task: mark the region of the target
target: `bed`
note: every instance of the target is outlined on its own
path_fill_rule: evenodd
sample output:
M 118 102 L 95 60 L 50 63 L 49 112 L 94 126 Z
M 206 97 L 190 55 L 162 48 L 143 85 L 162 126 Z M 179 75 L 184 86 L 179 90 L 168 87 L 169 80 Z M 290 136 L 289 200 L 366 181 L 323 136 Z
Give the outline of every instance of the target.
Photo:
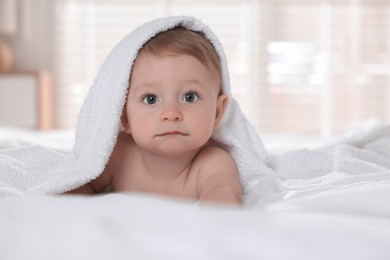
M 194 204 L 186 201 L 135 193 L 110 193 L 92 197 L 63 195 L 0 196 L 0 259 L 384 259 L 390 259 L 390 164 L 386 153 L 390 151 L 389 126 L 382 126 L 356 131 L 352 134 L 324 140 L 314 138 L 296 139 L 264 138 L 265 145 L 271 151 L 273 167 L 280 173 L 281 180 L 289 189 L 284 191 L 258 195 L 247 195 L 241 208 Z M 71 131 L 36 132 L 13 128 L 0 128 L 0 148 L 4 149 L 34 143 L 52 147 L 64 151 L 71 150 L 74 136 Z M 292 175 L 303 163 L 305 167 Z M 347 151 L 348 157 L 341 157 Z M 336 152 L 335 147 L 341 148 Z

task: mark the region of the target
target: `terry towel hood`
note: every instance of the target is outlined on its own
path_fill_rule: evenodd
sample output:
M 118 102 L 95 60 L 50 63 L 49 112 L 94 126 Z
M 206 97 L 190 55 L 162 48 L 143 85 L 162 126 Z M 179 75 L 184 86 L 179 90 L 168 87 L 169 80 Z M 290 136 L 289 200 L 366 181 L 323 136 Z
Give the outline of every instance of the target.
M 71 153 L 67 154 L 60 153 L 41 147 L 31 147 L 0 153 L 0 193 L 61 193 L 75 188 L 84 184 L 100 175 L 109 159 L 115 145 L 120 128 L 120 117 L 125 103 L 130 73 L 138 52 L 146 42 L 157 34 L 177 26 L 181 26 L 193 31 L 202 32 L 213 45 L 218 53 L 221 61 L 222 81 L 223 91 L 228 97 L 228 103 L 218 128 L 214 132 L 212 138 L 224 145 L 235 161 L 239 172 L 244 194 L 258 194 L 279 190 L 280 184 L 275 172 L 268 167 L 269 157 L 257 133 L 241 111 L 238 104 L 232 96 L 229 81 L 229 74 L 225 55 L 221 44 L 216 36 L 207 25 L 198 19 L 186 16 L 176 16 L 157 19 L 146 23 L 132 31 L 114 47 L 104 62 L 85 100 L 79 115 L 76 130 L 75 144 Z

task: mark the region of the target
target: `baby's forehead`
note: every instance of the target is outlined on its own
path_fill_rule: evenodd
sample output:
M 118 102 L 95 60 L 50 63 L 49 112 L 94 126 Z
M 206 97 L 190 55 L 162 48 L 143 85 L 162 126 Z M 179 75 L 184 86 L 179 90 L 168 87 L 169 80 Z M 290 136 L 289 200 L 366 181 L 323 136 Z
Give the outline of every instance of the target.
M 186 54 L 167 52 L 157 54 L 143 53 L 138 57 L 133 66 L 131 78 L 133 78 L 137 81 L 142 80 L 150 81 L 151 80 L 162 80 L 167 79 L 186 80 L 193 81 L 197 80 L 202 81 L 219 81 L 219 78 L 216 73 L 212 71 L 193 56 Z
M 141 65 L 140 66 L 141 62 L 143 65 L 148 64 L 151 60 L 155 58 L 178 57 L 183 57 L 185 56 L 190 57 L 199 62 L 198 64 L 201 64 L 210 74 L 213 78 L 217 80 L 219 92 L 221 93 L 223 92 L 222 83 L 222 77 L 220 73 L 220 71 L 214 70 L 216 69 L 209 64 L 206 64 L 200 60 L 197 57 L 190 54 L 166 50 L 161 50 L 161 51 L 157 53 L 148 51 L 143 49 L 141 49 L 138 53 L 138 54 L 134 62 L 130 76 L 129 84 L 130 82 L 131 84 L 132 75 L 135 71 L 139 72 L 140 75 L 145 75 L 143 74 L 147 72 L 142 72 L 140 71 L 140 67 L 145 67 Z
M 144 44 L 139 51 L 139 56 L 143 53 L 151 53 L 157 55 L 162 55 L 165 53 L 172 53 L 189 55 L 195 58 L 208 68 L 209 70 L 214 72 L 221 77 L 222 69 L 220 56 L 213 44 L 205 35 L 204 32 L 194 31 L 181 25 L 175 27 L 158 33 L 147 41 Z

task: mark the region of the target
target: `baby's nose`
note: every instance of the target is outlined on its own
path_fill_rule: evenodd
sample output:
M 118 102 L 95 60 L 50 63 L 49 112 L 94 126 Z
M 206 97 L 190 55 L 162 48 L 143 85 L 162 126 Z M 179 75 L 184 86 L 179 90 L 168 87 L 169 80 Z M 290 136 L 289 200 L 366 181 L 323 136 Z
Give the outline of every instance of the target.
M 161 120 L 164 121 L 179 121 L 183 119 L 182 114 L 179 108 L 174 104 L 168 104 L 164 106 L 164 109 L 161 116 Z

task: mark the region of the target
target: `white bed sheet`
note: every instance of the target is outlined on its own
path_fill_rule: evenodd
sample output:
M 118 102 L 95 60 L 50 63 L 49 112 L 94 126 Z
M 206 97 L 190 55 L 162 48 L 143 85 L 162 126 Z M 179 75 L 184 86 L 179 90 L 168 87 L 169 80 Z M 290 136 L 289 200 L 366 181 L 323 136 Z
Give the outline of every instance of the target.
M 22 147 L 28 145 L 41 145 L 47 147 L 53 148 L 58 150 L 66 152 L 71 150 L 74 144 L 74 140 L 75 136 L 74 130 L 60 130 L 40 131 L 23 128 L 11 127 L 0 127 L 0 149 L 4 149 Z
M 269 198 L 246 198 L 247 203 L 243 209 L 227 208 L 212 206 L 191 205 L 185 202 L 139 194 L 111 194 L 95 197 L 67 196 L 17 197 L 4 198 L 0 200 L 0 259 L 356 259 L 390 259 L 390 182 L 372 184 L 361 184 L 340 188 L 302 194 L 271 194 Z
M 275 193 L 262 196 L 256 195 L 246 196 L 243 208 L 224 208 L 219 206 L 191 204 L 187 202 L 142 194 L 110 194 L 92 197 L 74 196 L 17 196 L 0 198 L 0 259 L 193 259 L 367 259 L 390 260 L 390 180 L 363 180 L 352 184 L 322 185 L 311 185 L 295 191 Z M 73 133 L 69 131 L 58 131 L 41 133 L 9 128 L 0 130 L 0 149 L 25 145 L 29 143 L 40 144 L 69 152 L 73 144 Z M 292 180 L 284 180 L 291 185 Z

